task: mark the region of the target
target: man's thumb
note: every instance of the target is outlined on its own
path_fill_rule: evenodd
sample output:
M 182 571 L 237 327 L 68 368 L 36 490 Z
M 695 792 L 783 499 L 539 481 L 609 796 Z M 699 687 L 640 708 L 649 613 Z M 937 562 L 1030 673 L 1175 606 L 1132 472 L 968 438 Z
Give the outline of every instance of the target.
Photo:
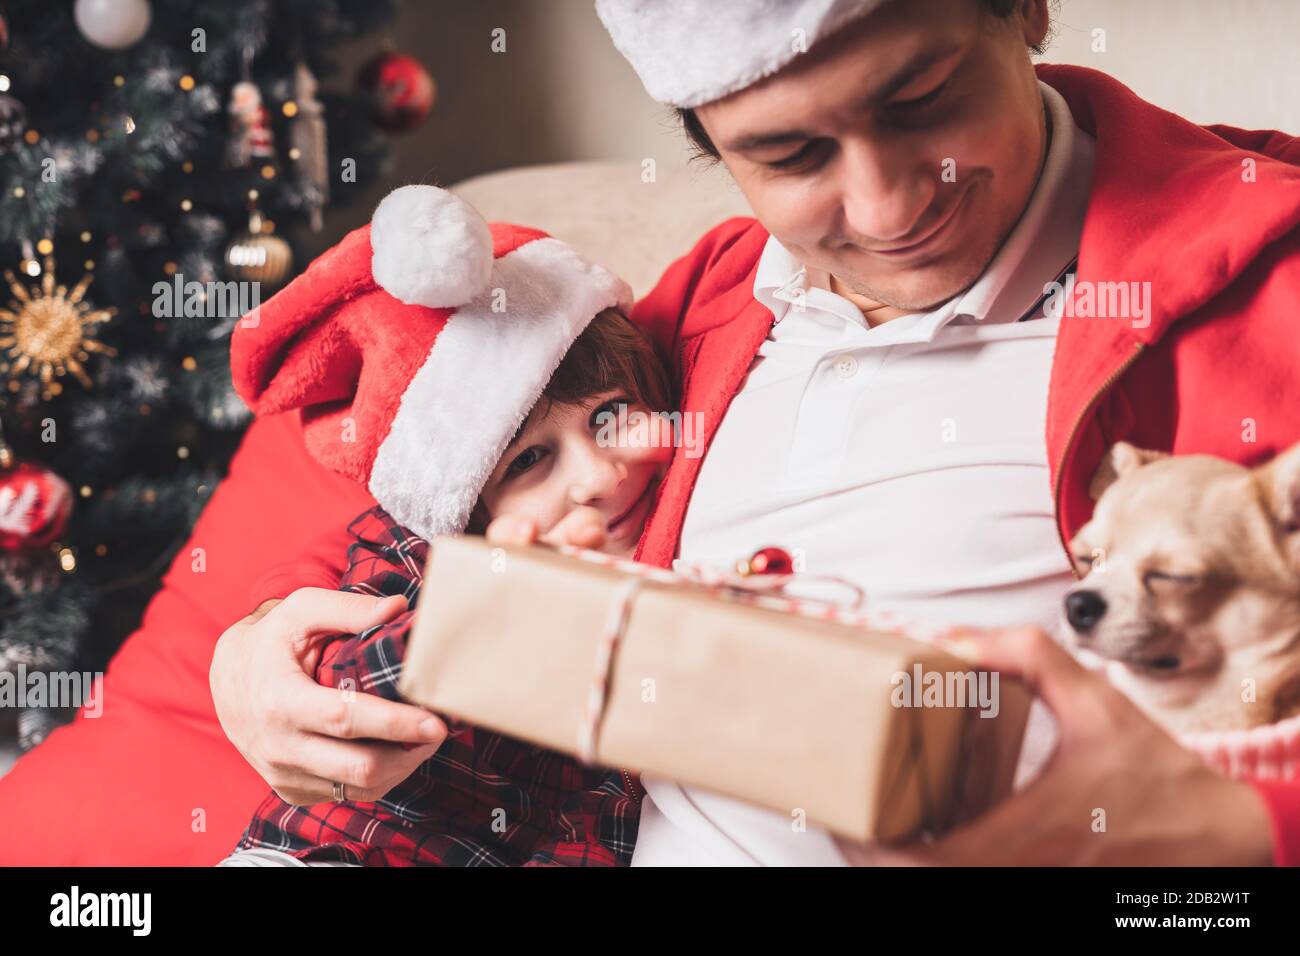
M 286 625 L 288 630 L 309 636 L 320 634 L 355 634 L 391 620 L 407 609 L 406 599 L 399 594 L 380 598 L 374 596 L 316 588 L 302 588 L 292 593 L 282 602 L 274 607 L 263 620 L 269 626 L 280 627 Z
M 1020 679 L 1057 714 L 1071 712 L 1075 702 L 1085 695 L 1090 682 L 1094 679 L 1067 651 L 1039 628 L 1025 627 L 964 634 L 939 641 L 939 646 L 966 659 L 980 669 L 1000 672 Z

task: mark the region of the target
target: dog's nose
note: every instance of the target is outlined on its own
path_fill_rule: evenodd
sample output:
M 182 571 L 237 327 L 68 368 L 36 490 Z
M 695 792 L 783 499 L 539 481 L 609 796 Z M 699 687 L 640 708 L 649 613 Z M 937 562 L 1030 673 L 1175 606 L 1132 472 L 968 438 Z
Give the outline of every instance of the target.
M 1105 600 L 1097 591 L 1082 590 L 1069 593 L 1065 599 L 1065 610 L 1068 621 L 1075 630 L 1082 633 L 1091 629 L 1105 614 L 1107 607 Z

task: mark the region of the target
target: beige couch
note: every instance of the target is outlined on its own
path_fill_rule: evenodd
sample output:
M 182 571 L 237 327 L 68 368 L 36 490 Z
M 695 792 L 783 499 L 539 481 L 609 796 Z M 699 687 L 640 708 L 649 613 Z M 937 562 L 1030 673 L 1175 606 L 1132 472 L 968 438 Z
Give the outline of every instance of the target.
M 474 206 L 489 220 L 503 220 L 540 228 L 565 241 L 628 281 L 638 299 L 652 288 L 668 264 L 686 252 L 712 226 L 732 216 L 751 215 L 746 200 L 722 167 L 657 170 L 653 181 L 645 182 L 638 163 L 577 162 L 517 168 L 470 178 L 451 189 Z

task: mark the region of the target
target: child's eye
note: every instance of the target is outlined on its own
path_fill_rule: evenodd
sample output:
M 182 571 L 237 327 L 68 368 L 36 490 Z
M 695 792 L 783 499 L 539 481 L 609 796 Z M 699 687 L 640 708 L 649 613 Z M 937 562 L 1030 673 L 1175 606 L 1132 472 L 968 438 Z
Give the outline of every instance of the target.
M 605 416 L 618 416 L 620 407 L 631 406 L 632 400 L 626 396 L 620 396 L 601 403 L 593 411 L 590 421 L 591 428 L 600 428 L 606 420 Z
M 524 473 L 538 463 L 548 451 L 540 446 L 532 446 L 522 452 L 513 459 L 506 470 L 506 477 L 512 477 Z

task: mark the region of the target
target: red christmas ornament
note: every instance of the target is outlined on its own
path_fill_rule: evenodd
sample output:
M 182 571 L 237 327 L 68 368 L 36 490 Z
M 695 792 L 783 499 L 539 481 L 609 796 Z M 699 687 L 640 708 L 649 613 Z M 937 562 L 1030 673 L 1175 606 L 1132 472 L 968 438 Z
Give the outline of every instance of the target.
M 741 575 L 769 574 L 785 575 L 793 573 L 793 560 L 790 554 L 783 549 L 776 547 L 765 547 L 757 551 L 748 560 L 740 562 L 738 570 Z
M 0 472 L 0 550 L 15 551 L 45 546 L 58 537 L 66 529 L 72 506 L 72 492 L 66 481 L 49 469 L 35 463 L 21 462 Z
M 419 61 L 400 53 L 389 52 L 379 54 L 362 66 L 357 75 L 357 87 L 370 98 L 371 117 L 376 124 L 389 131 L 398 132 L 412 129 L 427 117 L 434 103 L 436 90 L 433 78 Z

